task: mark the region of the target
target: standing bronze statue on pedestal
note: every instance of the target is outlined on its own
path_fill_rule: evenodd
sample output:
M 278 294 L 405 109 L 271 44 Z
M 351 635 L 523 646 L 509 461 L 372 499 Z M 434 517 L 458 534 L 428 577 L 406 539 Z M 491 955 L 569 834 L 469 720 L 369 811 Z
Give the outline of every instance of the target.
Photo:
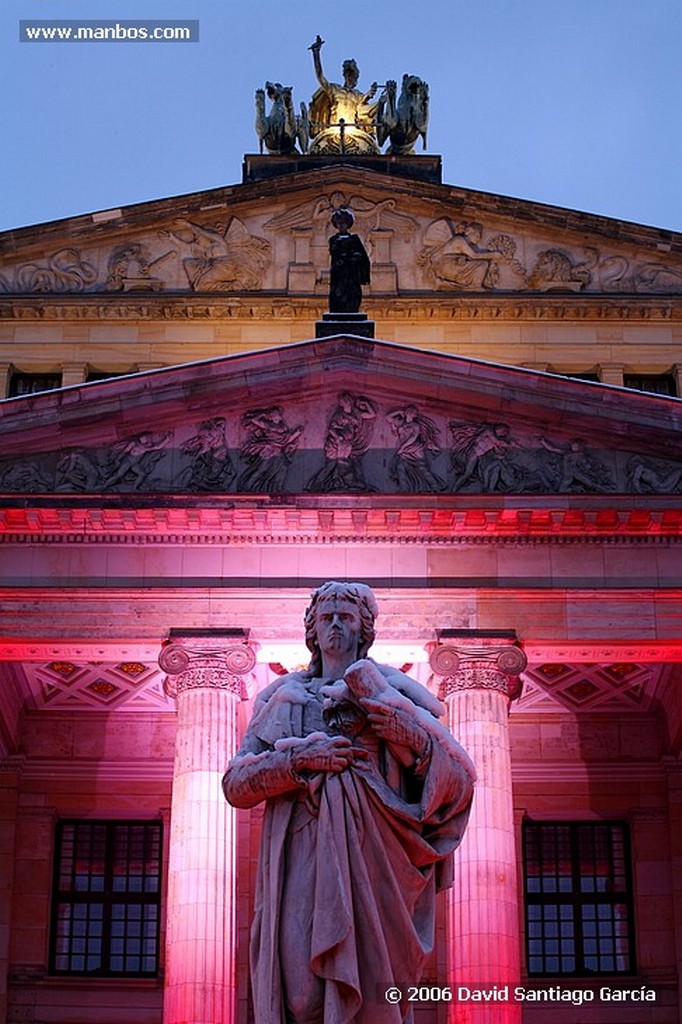
M 338 232 L 329 238 L 329 247 L 331 260 L 330 275 L 329 311 L 339 313 L 355 313 L 359 311 L 362 299 L 362 286 L 370 283 L 370 264 L 369 257 L 359 236 L 350 232 L 355 218 L 349 209 L 342 207 L 333 212 L 331 222 Z

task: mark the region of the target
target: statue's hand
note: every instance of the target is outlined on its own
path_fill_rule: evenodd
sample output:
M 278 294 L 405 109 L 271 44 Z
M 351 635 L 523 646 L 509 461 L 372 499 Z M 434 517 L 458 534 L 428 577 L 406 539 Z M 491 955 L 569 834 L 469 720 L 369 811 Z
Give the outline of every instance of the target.
M 290 748 L 293 767 L 295 771 L 322 771 L 334 773 L 339 773 L 343 771 L 355 760 L 362 756 L 364 752 L 352 747 L 350 739 L 343 737 L 330 737 L 325 734 L 315 733 Z
M 318 54 L 320 50 L 323 44 L 324 46 L 324 41 L 318 33 L 315 41 L 309 48 L 313 53 L 318 52 Z
M 369 721 L 376 734 L 384 741 L 401 746 L 407 746 L 418 756 L 424 754 L 429 744 L 429 736 L 411 713 L 405 709 L 392 706 L 380 700 L 365 697 L 360 699 L 360 703 L 367 713 Z
M 378 88 L 378 84 L 375 80 L 371 85 L 366 95 L 368 99 L 372 99 L 376 93 Z

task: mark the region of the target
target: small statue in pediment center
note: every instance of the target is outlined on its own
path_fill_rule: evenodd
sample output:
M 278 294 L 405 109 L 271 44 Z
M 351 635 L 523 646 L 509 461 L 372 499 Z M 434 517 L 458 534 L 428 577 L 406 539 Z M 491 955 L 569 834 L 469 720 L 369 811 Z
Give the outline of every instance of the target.
M 331 263 L 330 276 L 329 311 L 339 313 L 355 313 L 359 311 L 362 299 L 362 286 L 370 283 L 370 264 L 369 257 L 359 236 L 350 232 L 354 222 L 354 214 L 344 206 L 332 212 L 331 221 L 337 232 L 329 238 L 329 246 Z

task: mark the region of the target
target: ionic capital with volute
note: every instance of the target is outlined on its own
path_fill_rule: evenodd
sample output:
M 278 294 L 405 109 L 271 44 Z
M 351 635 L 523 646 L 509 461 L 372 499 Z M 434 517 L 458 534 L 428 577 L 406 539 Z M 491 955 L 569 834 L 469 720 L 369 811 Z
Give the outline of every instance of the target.
M 242 699 L 247 695 L 245 677 L 252 672 L 256 664 L 256 654 L 253 644 L 249 643 L 247 630 L 228 630 L 184 631 L 173 629 L 161 650 L 158 661 L 161 669 L 167 674 L 164 684 L 165 693 L 174 698 L 186 691 L 197 689 L 215 689 L 228 691 Z
M 487 632 L 476 630 L 441 631 L 430 653 L 429 661 L 431 669 L 441 680 L 439 692 L 440 699 L 446 699 L 455 693 L 467 690 L 492 690 L 500 692 L 511 701 L 520 696 L 522 685 L 519 677 L 527 665 L 526 655 L 518 645 L 516 634 L 512 632 Z

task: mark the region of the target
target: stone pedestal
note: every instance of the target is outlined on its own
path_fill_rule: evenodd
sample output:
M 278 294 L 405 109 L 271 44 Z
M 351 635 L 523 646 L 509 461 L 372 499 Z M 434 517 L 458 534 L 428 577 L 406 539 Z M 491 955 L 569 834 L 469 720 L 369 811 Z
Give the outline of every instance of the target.
M 315 335 L 316 339 L 339 335 L 354 335 L 373 339 L 375 335 L 375 322 L 368 320 L 367 314 L 361 313 L 324 313 L 321 321 L 317 321 L 315 325 Z
M 502 994 L 506 985 L 510 990 L 520 981 L 520 912 L 512 792 L 508 716 L 509 702 L 520 691 L 518 675 L 526 665 L 525 655 L 514 643 L 514 636 L 467 631 L 436 647 L 431 656 L 432 669 L 442 677 L 441 693 L 447 705 L 449 728 L 471 756 L 478 774 L 472 812 L 463 843 L 456 854 L 454 888 L 450 891 L 448 906 L 448 981 L 454 988 L 484 989 Z M 453 1002 L 449 1019 L 457 1024 L 521 1024 L 521 1005 L 494 1000 L 490 1003 Z
M 235 814 L 222 797 L 221 777 L 237 746 L 237 705 L 244 692 L 244 677 L 255 665 L 255 655 L 246 642 L 232 634 L 215 631 L 200 633 L 173 633 L 158 661 L 167 674 L 166 689 L 177 701 L 177 728 L 171 812 L 164 1010 L 163 1024 L 235 1024 L 235 958 L 236 924 L 235 915 Z

